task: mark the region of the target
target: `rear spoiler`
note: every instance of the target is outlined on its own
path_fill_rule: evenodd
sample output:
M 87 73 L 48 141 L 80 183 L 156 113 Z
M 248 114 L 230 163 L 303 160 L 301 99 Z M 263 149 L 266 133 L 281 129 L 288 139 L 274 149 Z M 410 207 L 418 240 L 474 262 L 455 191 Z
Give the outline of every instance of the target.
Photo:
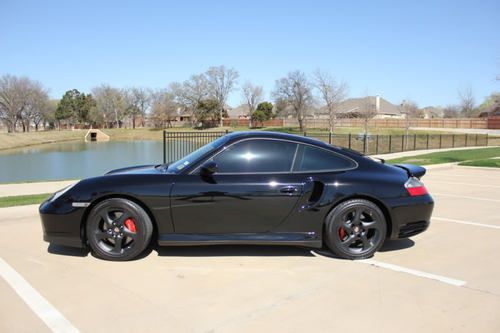
M 409 164 L 394 164 L 394 166 L 404 169 L 408 173 L 409 177 L 415 177 L 420 178 L 425 175 L 426 171 L 427 170 L 423 167 L 417 165 Z

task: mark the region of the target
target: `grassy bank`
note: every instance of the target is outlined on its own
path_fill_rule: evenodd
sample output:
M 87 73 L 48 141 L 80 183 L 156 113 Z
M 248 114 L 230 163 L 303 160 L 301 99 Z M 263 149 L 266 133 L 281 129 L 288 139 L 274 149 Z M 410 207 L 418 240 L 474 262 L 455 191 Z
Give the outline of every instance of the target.
M 51 131 L 43 131 L 24 133 L 0 133 L 0 150 L 10 149 L 42 144 L 70 141 L 83 140 L 87 130 L 64 130 L 60 131 L 55 130 Z M 102 129 L 103 132 L 110 136 L 110 140 L 116 141 L 135 140 L 162 140 L 162 130 L 149 128 L 123 129 Z M 245 131 L 250 130 L 246 127 L 224 127 L 222 128 L 214 128 L 202 130 L 197 130 L 190 128 L 173 128 L 167 130 L 172 132 L 187 131 L 193 131 L 197 132 L 204 131 Z M 371 128 L 369 133 L 373 134 L 386 135 L 390 134 L 394 135 L 403 134 L 405 130 L 394 128 Z M 293 127 L 263 127 L 254 130 L 263 130 L 292 133 L 300 134 L 299 128 Z M 351 127 L 335 128 L 335 134 L 346 134 L 351 133 L 356 134 L 364 132 L 362 128 Z M 326 129 L 317 129 L 311 128 L 306 131 L 310 133 L 326 133 Z M 426 134 L 421 131 L 410 131 L 409 134 Z M 447 133 L 445 132 L 433 131 L 432 134 Z
M 486 167 L 489 167 L 500 168 L 500 158 L 494 158 L 490 159 L 485 159 L 469 161 L 459 163 L 459 165 L 466 166 Z
M 39 204 L 49 197 L 53 193 L 43 193 L 45 194 L 28 195 L 12 196 L 4 197 L 0 197 L 0 208 L 28 205 L 35 204 Z
M 493 162 L 485 162 L 492 158 L 500 157 L 500 148 L 495 148 L 473 149 L 430 153 L 416 156 L 411 156 L 388 160 L 387 163 L 409 163 L 422 165 L 426 165 L 444 163 L 472 161 L 485 164 L 490 164 Z

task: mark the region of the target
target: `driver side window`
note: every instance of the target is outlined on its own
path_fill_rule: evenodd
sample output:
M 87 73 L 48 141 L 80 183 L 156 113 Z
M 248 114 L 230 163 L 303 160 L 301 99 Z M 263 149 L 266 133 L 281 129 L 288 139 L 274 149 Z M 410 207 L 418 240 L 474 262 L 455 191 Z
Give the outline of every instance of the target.
M 231 146 L 213 158 L 212 160 L 217 163 L 219 174 L 230 173 L 284 173 L 291 172 L 292 163 L 297 149 L 297 144 L 285 141 L 257 139 L 239 142 Z

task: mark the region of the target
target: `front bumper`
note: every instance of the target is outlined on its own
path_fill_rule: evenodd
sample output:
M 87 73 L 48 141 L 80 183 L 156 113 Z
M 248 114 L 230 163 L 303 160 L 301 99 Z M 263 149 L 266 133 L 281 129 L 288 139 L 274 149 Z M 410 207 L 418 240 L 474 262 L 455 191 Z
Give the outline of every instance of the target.
M 43 237 L 44 241 L 54 244 L 81 248 L 84 247 L 83 239 L 81 229 L 81 223 L 85 210 L 84 208 L 72 207 L 71 203 L 67 202 L 59 203 L 54 203 L 47 200 L 40 205 L 39 210 L 43 232 Z
M 432 213 L 434 206 L 434 201 L 430 195 L 423 195 L 425 196 L 414 197 L 410 197 L 395 199 L 388 202 L 390 209 L 392 228 L 389 237 L 391 239 L 405 238 L 413 236 L 425 231 L 429 227 Z

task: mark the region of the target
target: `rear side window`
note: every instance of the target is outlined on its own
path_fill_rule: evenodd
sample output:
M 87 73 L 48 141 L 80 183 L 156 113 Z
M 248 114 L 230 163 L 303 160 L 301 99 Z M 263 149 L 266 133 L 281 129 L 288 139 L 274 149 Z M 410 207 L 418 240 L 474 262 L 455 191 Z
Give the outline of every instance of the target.
M 338 154 L 336 154 L 327 150 L 306 145 L 299 145 L 297 156 L 293 170 L 295 172 L 311 172 L 351 169 L 357 165 L 351 160 Z
M 218 173 L 266 173 L 270 172 L 275 173 L 282 173 L 290 172 L 292 167 L 292 163 L 296 152 L 297 144 L 278 140 L 264 140 L 260 139 L 256 140 L 250 140 L 239 142 L 231 146 L 212 159 L 218 164 Z

